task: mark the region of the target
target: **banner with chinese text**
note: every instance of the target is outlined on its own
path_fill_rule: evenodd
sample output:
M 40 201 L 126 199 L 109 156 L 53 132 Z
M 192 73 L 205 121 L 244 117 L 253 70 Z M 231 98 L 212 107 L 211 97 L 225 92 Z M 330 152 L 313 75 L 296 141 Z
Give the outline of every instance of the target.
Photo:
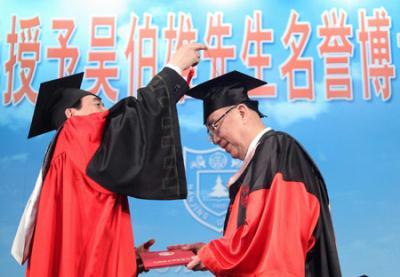
M 169 60 L 178 47 L 191 41 L 205 42 L 209 49 L 202 53 L 200 64 L 195 68 L 192 86 L 233 70 L 239 70 L 269 83 L 251 92 L 251 97 L 260 101 L 260 110 L 269 116 L 263 120 L 267 126 L 290 133 L 304 145 L 321 169 L 328 187 L 343 276 L 394 276 L 400 256 L 400 208 L 396 197 L 400 194 L 398 174 L 400 167 L 400 125 L 398 120 L 400 109 L 400 9 L 395 1 L 288 1 L 280 3 L 275 1 L 173 1 L 87 0 L 1 1 L 0 18 L 0 177 L 0 276 L 22 276 L 25 269 L 13 261 L 9 253 L 20 216 L 31 192 L 47 146 L 53 134 L 47 134 L 28 141 L 26 137 L 41 82 L 80 72 L 85 74 L 83 88 L 101 96 L 108 108 L 124 97 L 135 96 L 137 89 L 145 85 Z M 178 105 L 189 194 L 187 200 L 167 202 L 130 199 L 135 239 L 137 245 L 152 237 L 158 241 L 153 249 L 164 249 L 167 245 L 189 242 L 208 241 L 221 235 L 228 202 L 226 182 L 242 164 L 209 142 L 202 120 L 202 103 L 186 96 Z M 209 273 L 193 273 L 179 267 L 150 271 L 147 276 L 209 275 Z

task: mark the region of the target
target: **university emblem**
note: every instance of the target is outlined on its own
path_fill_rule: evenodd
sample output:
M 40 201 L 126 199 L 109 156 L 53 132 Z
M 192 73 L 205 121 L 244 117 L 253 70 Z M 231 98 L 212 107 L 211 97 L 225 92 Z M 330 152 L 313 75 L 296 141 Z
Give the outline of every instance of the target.
M 184 156 L 188 187 L 188 197 L 184 202 L 187 210 L 193 218 L 201 224 L 217 232 L 221 233 L 223 230 L 226 212 L 229 202 L 229 192 L 226 185 L 229 179 L 240 167 L 241 161 L 231 158 L 231 156 L 223 150 L 219 148 L 208 149 L 204 150 L 196 150 L 184 147 Z

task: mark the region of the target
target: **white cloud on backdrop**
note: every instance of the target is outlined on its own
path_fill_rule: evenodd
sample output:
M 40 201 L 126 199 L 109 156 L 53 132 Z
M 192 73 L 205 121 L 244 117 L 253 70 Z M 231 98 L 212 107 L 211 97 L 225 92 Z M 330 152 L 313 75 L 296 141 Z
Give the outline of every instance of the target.
M 272 103 L 269 101 L 267 101 L 261 105 L 261 110 L 266 112 L 265 113 L 269 116 L 276 120 L 278 124 L 282 127 L 286 127 L 298 121 L 308 119 L 316 119 L 319 115 L 328 111 L 328 103 L 322 96 L 318 97 L 320 91 L 324 91 L 324 83 L 317 83 L 315 87 L 316 94 L 317 96 L 315 102 L 311 102 L 301 101 L 293 102 L 286 100 L 284 102 Z

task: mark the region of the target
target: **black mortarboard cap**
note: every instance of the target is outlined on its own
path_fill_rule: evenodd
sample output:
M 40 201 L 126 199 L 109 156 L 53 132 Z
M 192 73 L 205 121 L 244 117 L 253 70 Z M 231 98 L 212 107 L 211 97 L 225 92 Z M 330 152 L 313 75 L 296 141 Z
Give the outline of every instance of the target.
M 65 109 L 73 106 L 83 97 L 87 95 L 95 95 L 87 91 L 81 90 L 80 89 L 83 77 L 83 73 L 80 73 L 42 83 L 41 83 L 33 116 L 28 136 L 30 138 L 45 133 L 49 131 L 58 129 L 66 119 L 65 113 Z
M 209 115 L 216 110 L 225 107 L 243 103 L 256 112 L 262 117 L 265 116 L 258 110 L 258 101 L 252 100 L 248 97 L 248 91 L 263 85 L 267 84 L 267 82 L 261 80 L 235 70 L 200 84 L 190 89 L 187 95 L 203 100 L 203 115 L 204 123 L 205 125 Z

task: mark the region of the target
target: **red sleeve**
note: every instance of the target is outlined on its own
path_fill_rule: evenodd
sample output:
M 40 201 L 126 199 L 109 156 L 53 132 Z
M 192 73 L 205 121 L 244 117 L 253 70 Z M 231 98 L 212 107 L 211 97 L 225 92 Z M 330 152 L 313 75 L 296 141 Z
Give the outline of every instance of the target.
M 274 176 L 270 189 L 259 189 L 249 193 L 246 205 L 246 220 L 244 224 L 232 232 L 226 232 L 225 236 L 219 239 L 211 241 L 198 252 L 198 256 L 208 269 L 218 276 L 259 276 L 304 276 L 306 254 L 313 246 L 315 242 L 313 231 L 317 223 L 320 209 L 318 199 L 307 191 L 304 184 L 300 182 L 289 182 L 284 180 L 282 174 L 278 173 Z M 229 221 L 236 220 L 231 217 Z M 236 197 L 240 197 L 240 191 Z M 233 205 L 233 209 L 238 208 Z
M 114 194 L 114 193 L 101 186 L 90 178 L 86 178 L 86 169 L 89 162 L 98 148 L 102 139 L 103 130 L 105 125 L 106 118 L 108 111 L 100 113 L 95 113 L 84 116 L 75 116 L 67 119 L 58 137 L 56 147 L 53 156 L 53 160 L 57 158 L 61 155 L 65 156 L 65 163 L 64 167 L 68 167 L 73 166 L 74 168 L 69 172 L 73 172 L 76 170 L 80 171 L 85 178 L 85 183 L 97 191 L 106 194 Z M 77 176 L 71 176 L 71 178 L 77 178 Z

